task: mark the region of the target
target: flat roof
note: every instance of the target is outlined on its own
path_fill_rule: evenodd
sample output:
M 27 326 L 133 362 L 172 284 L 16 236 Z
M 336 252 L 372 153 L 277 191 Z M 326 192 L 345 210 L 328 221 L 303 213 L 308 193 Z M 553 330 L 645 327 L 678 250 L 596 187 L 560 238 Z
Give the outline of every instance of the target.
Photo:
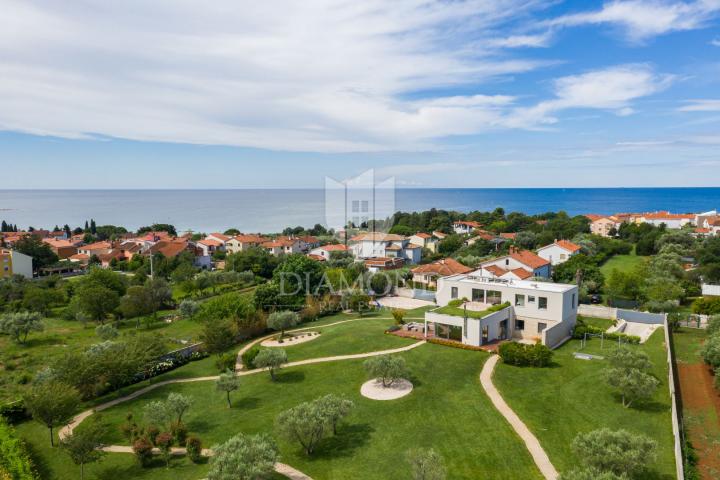
M 506 280 L 487 277 L 482 277 L 470 274 L 458 274 L 442 278 L 445 281 L 451 281 L 486 286 L 510 287 L 524 289 L 562 293 L 578 287 L 576 285 L 559 283 L 553 283 L 540 281 L 524 280 Z

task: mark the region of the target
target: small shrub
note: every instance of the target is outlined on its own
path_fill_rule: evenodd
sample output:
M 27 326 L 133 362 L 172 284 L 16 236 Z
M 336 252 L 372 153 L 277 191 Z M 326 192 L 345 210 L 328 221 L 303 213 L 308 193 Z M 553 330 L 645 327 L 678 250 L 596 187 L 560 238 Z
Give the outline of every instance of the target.
M 390 325 L 386 330 L 386 332 L 394 332 L 402 329 L 400 325 Z
M 146 428 L 146 436 L 148 441 L 154 446 L 156 446 L 156 439 L 160 432 L 159 428 L 155 425 L 151 425 Z
M 236 356 L 231 353 L 224 353 L 216 358 L 215 365 L 221 373 L 228 370 L 234 371 L 236 363 Z
M 456 348 L 464 350 L 481 351 L 483 350 L 482 347 L 467 344 L 463 344 L 456 341 L 439 338 L 430 338 L 427 340 L 429 344 L 430 343 Z
M 189 459 L 194 463 L 198 463 L 202 457 L 202 443 L 199 437 L 191 436 L 187 438 L 185 444 L 186 448 Z
M 150 464 L 152 457 L 152 451 L 153 445 L 145 438 L 138 438 L 133 444 L 132 448 L 138 462 L 142 467 L 146 467 Z
M 187 433 L 188 435 L 188 430 L 184 423 L 180 422 L 173 422 L 170 427 L 170 432 L 175 441 L 178 445 L 182 445 L 186 443 Z
M 397 309 L 392 309 L 391 313 L 397 325 L 401 325 L 405 323 L 404 318 L 406 314 L 406 310 L 395 308 Z
M 156 445 L 160 450 L 163 457 L 166 462 L 166 466 L 169 467 L 169 463 L 171 456 L 171 448 L 173 444 L 174 440 L 172 434 L 168 432 L 161 432 L 156 438 Z
M 461 298 L 459 299 L 455 299 L 448 302 L 448 306 L 457 308 L 467 301 L 467 299 L 465 298 Z
M 260 351 L 260 346 L 256 344 L 242 354 L 241 358 L 243 365 L 246 369 L 254 369 L 255 367 L 253 361 Z

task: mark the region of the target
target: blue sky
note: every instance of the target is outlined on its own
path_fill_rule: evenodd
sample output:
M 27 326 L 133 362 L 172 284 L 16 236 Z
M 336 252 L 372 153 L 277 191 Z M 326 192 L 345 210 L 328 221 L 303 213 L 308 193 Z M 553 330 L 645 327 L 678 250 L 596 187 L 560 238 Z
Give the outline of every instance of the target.
M 717 186 L 720 179 L 720 0 L 686 1 L 541 2 L 529 0 L 441 1 L 411 0 L 235 2 L 145 1 L 110 2 L 91 0 L 81 3 L 2 0 L 4 14 L 0 19 L 0 171 L 10 188 L 182 188 L 323 187 L 325 175 L 345 179 L 373 167 L 380 177 L 394 176 L 400 186 L 447 187 L 666 186 Z

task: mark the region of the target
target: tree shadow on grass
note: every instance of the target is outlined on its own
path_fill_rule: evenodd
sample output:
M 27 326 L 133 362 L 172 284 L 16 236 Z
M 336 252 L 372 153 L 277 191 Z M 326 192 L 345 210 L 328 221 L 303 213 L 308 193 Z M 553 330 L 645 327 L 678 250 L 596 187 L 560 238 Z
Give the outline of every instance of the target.
M 670 410 L 670 405 L 655 401 L 639 401 L 635 400 L 637 401 L 633 401 L 629 407 L 623 407 L 632 411 L 651 412 L 656 413 L 661 412 L 665 412 Z M 617 392 L 613 392 L 612 395 L 614 399 L 618 405 L 622 406 L 622 396 Z
M 33 465 L 39 474 L 39 478 L 51 478 L 52 474 L 52 471 L 34 446 L 28 442 L 24 442 L 25 447 L 33 461 Z M 61 454 L 58 447 L 57 455 Z
M 334 458 L 352 456 L 355 450 L 367 444 L 372 434 L 375 430 L 369 423 L 361 423 L 360 424 L 342 425 L 339 426 L 337 435 L 327 437 L 320 442 L 313 457 L 317 459 Z
M 260 403 L 260 399 L 256 397 L 242 397 L 234 401 L 231 398 L 233 408 L 244 409 L 254 409 L 259 407 Z
M 282 371 L 276 374 L 276 382 L 281 383 L 299 383 L 305 381 L 305 374 L 303 371 L 295 370 L 288 371 Z

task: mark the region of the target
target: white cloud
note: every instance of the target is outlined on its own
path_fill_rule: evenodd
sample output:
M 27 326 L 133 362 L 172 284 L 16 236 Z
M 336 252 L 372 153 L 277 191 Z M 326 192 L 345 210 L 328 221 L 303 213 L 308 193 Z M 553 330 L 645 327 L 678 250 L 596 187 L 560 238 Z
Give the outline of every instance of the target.
M 197 2 L 173 0 L 111 2 L 89 0 L 80 4 L 48 2 L 37 4 L 16 0 L 5 0 L 0 22 L 0 129 L 71 138 L 116 137 L 134 140 L 241 146 L 294 151 L 337 152 L 436 149 L 436 139 L 456 135 L 469 135 L 500 128 L 535 128 L 558 121 L 554 114 L 569 108 L 595 108 L 630 115 L 632 100 L 658 91 L 667 80 L 643 66 L 618 67 L 560 79 L 555 84 L 555 97 L 531 107 L 520 107 L 518 98 L 508 95 L 477 94 L 420 98 L 418 92 L 457 88 L 478 91 L 492 79 L 525 73 L 553 62 L 503 56 L 506 48 L 546 45 L 550 34 L 510 36 L 498 39 L 497 32 L 539 5 L 532 0 L 415 0 L 340 2 L 331 0 L 248 2 L 241 6 L 230 0 L 217 0 L 199 9 Z
M 689 100 L 687 105 L 683 106 L 678 109 L 679 111 L 688 112 L 716 112 L 720 111 L 720 99 L 700 99 L 696 100 Z
M 720 38 L 716 38 L 712 40 L 709 43 L 714 46 L 720 47 Z
M 554 27 L 561 27 L 591 24 L 612 24 L 621 27 L 630 41 L 641 41 L 651 37 L 660 35 L 675 31 L 691 30 L 707 26 L 707 22 L 718 15 L 720 11 L 720 2 L 716 0 L 699 0 L 692 2 L 688 2 L 653 0 L 617 0 L 604 4 L 600 10 L 564 15 L 546 23 Z
M 528 108 L 518 108 L 508 120 L 508 124 L 515 127 L 552 124 L 557 122 L 557 118 L 552 115 L 556 112 L 569 109 L 586 108 L 612 111 L 621 116 L 632 114 L 633 110 L 630 106 L 632 101 L 661 91 L 672 83 L 673 77 L 668 75 L 658 75 L 647 65 L 629 64 L 561 78 L 554 81 L 555 98 Z

